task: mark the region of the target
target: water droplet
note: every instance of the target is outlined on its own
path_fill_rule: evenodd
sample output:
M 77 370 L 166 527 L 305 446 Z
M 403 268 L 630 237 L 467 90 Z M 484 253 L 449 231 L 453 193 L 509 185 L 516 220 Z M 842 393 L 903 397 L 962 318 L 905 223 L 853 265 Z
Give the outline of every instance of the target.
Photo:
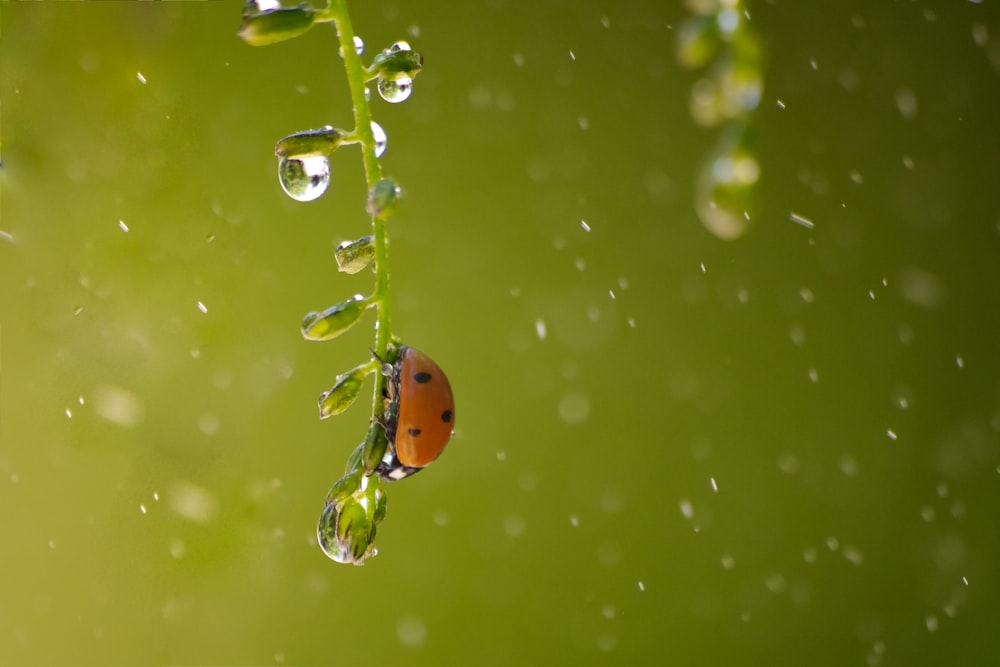
M 547 333 L 547 329 L 545 321 L 542 319 L 537 319 L 535 325 L 537 337 L 541 340 L 545 340 Z
M 801 215 L 794 212 L 790 212 L 789 217 L 791 221 L 796 223 L 808 229 L 814 229 L 814 222 L 804 216 Z
M 939 623 L 938 618 L 935 614 L 928 614 L 925 619 L 925 623 L 928 631 L 932 633 L 937 631 L 939 627 Z
M 694 510 L 690 500 L 686 498 L 682 498 L 679 503 L 679 508 L 683 517 L 689 520 L 693 518 L 694 514 Z
M 385 152 L 387 148 L 387 136 L 385 132 L 378 123 L 372 120 L 371 125 L 372 134 L 375 145 L 375 157 L 380 158 Z
M 186 549 L 185 543 L 180 538 L 174 538 L 169 545 L 169 553 L 175 560 L 179 560 L 185 555 Z
M 212 522 L 218 514 L 219 504 L 215 496 L 207 489 L 194 483 L 182 480 L 174 483 L 170 490 L 168 499 L 172 510 L 180 516 L 196 523 L 206 524 Z
M 408 51 L 411 50 L 411 46 L 406 41 L 400 40 L 391 45 L 389 49 L 390 52 Z
M 129 229 L 125 222 L 121 220 L 118 221 L 118 226 L 119 226 L 121 230 L 127 233 Z
M 526 528 L 526 524 L 524 519 L 517 515 L 510 515 L 504 519 L 503 526 L 505 533 L 509 536 L 515 538 L 521 537 L 524 533 Z
M 558 413 L 563 422 L 570 424 L 578 424 L 587 420 L 590 412 L 590 403 L 587 397 L 580 394 L 568 394 L 560 399 L 558 406 Z
M 412 93 L 412 78 L 404 76 L 396 79 L 387 79 L 379 78 L 377 82 L 377 88 L 380 95 L 385 101 L 392 103 L 399 103 L 404 101 L 409 98 Z
M 976 22 L 978 23 L 973 24 L 972 31 L 973 40 L 976 45 L 980 47 L 984 47 L 988 45 L 989 41 L 989 31 L 987 26 L 982 23 Z
M 311 156 L 300 158 L 279 158 L 279 181 L 286 194 L 293 199 L 300 202 L 313 201 L 325 193 L 330 183 L 330 171 L 328 159 L 324 156 Z
M 106 385 L 96 388 L 94 401 L 98 415 L 109 422 L 125 427 L 133 427 L 139 424 L 144 418 L 144 404 L 140 398 L 128 390 L 112 385 Z
M 356 54 L 358 55 L 362 55 L 364 51 L 365 45 L 363 39 L 359 36 L 355 35 L 353 38 L 353 42 Z
M 396 629 L 397 635 L 400 641 L 404 646 L 411 647 L 420 647 L 426 643 L 428 633 L 426 624 L 420 619 L 414 616 L 406 616 L 397 620 Z
M 336 538 L 336 525 L 338 517 L 338 511 L 335 503 L 327 503 L 321 514 L 317 533 L 319 545 L 325 554 L 332 560 L 339 563 L 350 563 L 354 560 L 351 554 Z
M 612 652 L 616 649 L 618 641 L 616 636 L 611 634 L 605 634 L 598 638 L 597 643 L 598 649 L 606 653 Z
M 864 560 L 863 554 L 858 548 L 851 545 L 845 545 L 842 551 L 843 556 L 851 563 L 854 565 L 861 565 Z

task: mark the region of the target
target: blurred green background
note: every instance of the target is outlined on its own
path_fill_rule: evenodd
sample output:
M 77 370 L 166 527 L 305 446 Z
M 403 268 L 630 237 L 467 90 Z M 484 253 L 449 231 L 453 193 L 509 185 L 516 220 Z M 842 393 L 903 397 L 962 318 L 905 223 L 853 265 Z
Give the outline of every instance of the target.
M 371 276 L 337 274 L 332 247 L 368 231 L 360 153 L 349 148 L 334 154 L 331 192 L 310 205 L 293 202 L 279 190 L 273 146 L 280 136 L 326 124 L 351 128 L 350 102 L 332 28 L 322 26 L 291 42 L 255 49 L 237 39 L 241 3 L 0 3 L 0 492 L 0 660 L 4 665 L 555 664 L 982 665 L 995 658 L 1000 601 L 1000 192 L 1000 14 L 993 3 L 754 2 L 748 8 L 765 56 L 763 99 L 753 118 L 752 148 L 761 166 L 750 230 L 738 241 L 718 240 L 698 221 L 693 202 L 696 175 L 723 130 L 694 123 L 688 98 L 701 75 L 677 64 L 674 35 L 691 13 L 681 2 L 477 2 L 352 3 L 353 20 L 371 55 L 402 38 L 427 58 L 408 102 L 372 106 L 390 141 L 382 165 L 407 191 L 406 203 L 391 223 L 394 332 L 445 367 L 457 396 L 457 436 L 433 468 L 389 487 L 388 515 L 378 534 L 379 555 L 362 568 L 334 564 L 319 551 L 313 534 L 324 496 L 368 426 L 367 398 L 339 418 L 319 422 L 315 401 L 339 373 L 367 359 L 372 319 L 330 344 L 308 343 L 297 332 L 302 315 L 371 288 Z

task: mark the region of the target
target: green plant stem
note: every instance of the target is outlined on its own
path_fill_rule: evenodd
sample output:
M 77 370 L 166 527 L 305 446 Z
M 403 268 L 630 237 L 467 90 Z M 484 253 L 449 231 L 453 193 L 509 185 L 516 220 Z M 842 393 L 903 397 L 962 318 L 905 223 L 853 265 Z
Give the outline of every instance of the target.
M 355 133 L 360 141 L 368 190 L 382 178 L 381 166 L 375 155 L 375 144 L 371 128 L 371 114 L 365 92 L 368 73 L 355 50 L 354 35 L 346 0 L 332 0 L 326 13 L 335 21 L 354 109 Z M 374 351 L 379 359 L 384 360 L 388 358 L 388 345 L 391 338 L 389 299 L 389 270 L 385 221 L 373 216 L 372 223 L 375 240 L 375 265 L 376 283 L 372 299 L 377 307 L 377 322 Z M 385 376 L 380 372 L 376 374 L 374 404 L 375 416 L 381 416 L 384 411 L 382 399 L 385 382 Z

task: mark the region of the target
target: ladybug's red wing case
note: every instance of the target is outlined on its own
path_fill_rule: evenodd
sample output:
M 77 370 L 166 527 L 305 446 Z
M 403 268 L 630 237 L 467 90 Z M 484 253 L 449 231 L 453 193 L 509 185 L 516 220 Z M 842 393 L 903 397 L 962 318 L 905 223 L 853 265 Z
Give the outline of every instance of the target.
M 401 347 L 388 384 L 393 392 L 388 413 L 393 421 L 388 425 L 389 447 L 378 473 L 386 479 L 401 479 L 414 473 L 433 462 L 441 453 L 451 437 L 455 420 L 453 395 L 448 378 L 436 363 L 420 351 L 407 347 Z

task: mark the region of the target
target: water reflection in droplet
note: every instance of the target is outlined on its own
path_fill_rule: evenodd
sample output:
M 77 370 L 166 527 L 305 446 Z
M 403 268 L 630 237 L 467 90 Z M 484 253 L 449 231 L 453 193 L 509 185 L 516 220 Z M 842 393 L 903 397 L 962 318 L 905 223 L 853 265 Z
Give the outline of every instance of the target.
M 392 103 L 399 103 L 404 101 L 409 98 L 412 93 L 412 79 L 408 77 L 403 77 L 395 79 L 387 79 L 379 78 L 377 82 L 377 89 L 381 97 L 386 101 Z
M 327 191 L 330 181 L 330 169 L 328 159 L 324 156 L 310 156 L 301 158 L 287 158 L 283 157 L 279 159 L 279 181 L 284 192 L 293 199 L 300 202 L 307 202 L 315 200 Z
M 338 511 L 335 503 L 327 503 L 322 511 L 318 524 L 317 535 L 319 546 L 330 559 L 339 563 L 350 563 L 354 561 L 351 554 L 336 538 L 336 526 L 338 518 Z
M 387 135 L 381 126 L 373 120 L 371 123 L 371 127 L 373 138 L 375 145 L 375 157 L 380 158 L 385 152 L 387 148 Z

